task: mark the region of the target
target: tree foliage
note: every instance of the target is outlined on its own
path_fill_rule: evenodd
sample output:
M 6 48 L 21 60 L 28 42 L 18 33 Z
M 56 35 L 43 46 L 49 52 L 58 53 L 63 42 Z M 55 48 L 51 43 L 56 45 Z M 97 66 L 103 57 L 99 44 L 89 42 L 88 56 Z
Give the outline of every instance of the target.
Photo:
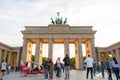
M 83 56 L 83 62 L 86 58 L 86 56 Z
M 31 61 L 32 60 L 34 63 L 35 59 L 35 55 L 32 55 Z
M 74 67 L 75 63 L 75 57 L 72 57 L 70 60 L 70 66 L 74 68 L 75 66 Z
M 42 63 L 44 63 L 47 59 L 47 57 L 42 57 Z

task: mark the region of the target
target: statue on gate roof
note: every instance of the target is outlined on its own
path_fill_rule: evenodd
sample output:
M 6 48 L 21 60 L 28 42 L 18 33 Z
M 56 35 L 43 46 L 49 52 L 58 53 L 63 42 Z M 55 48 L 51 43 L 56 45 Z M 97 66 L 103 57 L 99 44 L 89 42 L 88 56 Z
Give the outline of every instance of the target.
M 61 18 L 59 17 L 60 13 L 61 12 L 57 12 L 57 17 L 55 18 L 55 22 L 53 18 L 51 18 L 51 23 L 54 24 L 66 24 L 67 23 L 67 19 L 66 17 L 64 21 L 63 21 L 61 16 Z

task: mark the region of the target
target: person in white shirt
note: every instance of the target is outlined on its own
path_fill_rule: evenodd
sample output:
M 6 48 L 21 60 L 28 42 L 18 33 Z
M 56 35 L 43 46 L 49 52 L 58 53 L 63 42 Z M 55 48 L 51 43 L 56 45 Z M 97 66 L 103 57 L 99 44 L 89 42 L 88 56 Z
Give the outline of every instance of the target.
M 7 68 L 6 69 L 7 64 L 5 60 L 2 61 L 1 69 L 2 77 L 4 76 Z
M 61 77 L 61 61 L 59 56 L 56 62 L 57 64 L 57 71 L 56 75 L 57 77 Z
M 93 58 L 89 57 L 91 56 L 89 54 L 87 59 L 86 57 L 86 60 L 83 62 L 86 63 L 87 72 L 86 77 L 87 80 L 88 78 L 89 70 L 91 73 L 91 80 L 93 80 L 93 66 L 94 62 Z

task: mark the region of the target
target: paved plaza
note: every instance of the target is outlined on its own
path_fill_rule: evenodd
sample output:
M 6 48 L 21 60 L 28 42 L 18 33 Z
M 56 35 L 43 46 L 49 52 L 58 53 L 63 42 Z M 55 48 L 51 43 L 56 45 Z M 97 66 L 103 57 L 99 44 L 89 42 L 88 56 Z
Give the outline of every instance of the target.
M 44 78 L 43 74 L 31 75 L 29 75 L 25 77 L 21 77 L 19 72 L 14 72 L 8 75 L 4 76 L 3 80 L 44 80 Z M 85 79 L 86 75 L 86 71 L 84 70 L 85 71 L 81 70 L 71 70 L 70 73 L 70 79 L 68 80 L 87 80 Z M 100 73 L 97 73 L 95 77 L 94 76 L 94 80 L 109 80 L 107 78 L 107 74 L 105 71 L 105 78 L 102 78 Z M 59 78 L 57 78 L 54 74 L 54 79 L 52 80 L 64 80 L 64 73 L 61 74 L 63 75 Z M 113 80 L 117 80 L 115 78 L 115 75 L 113 75 Z M 90 78 L 90 76 L 88 80 L 92 80 Z

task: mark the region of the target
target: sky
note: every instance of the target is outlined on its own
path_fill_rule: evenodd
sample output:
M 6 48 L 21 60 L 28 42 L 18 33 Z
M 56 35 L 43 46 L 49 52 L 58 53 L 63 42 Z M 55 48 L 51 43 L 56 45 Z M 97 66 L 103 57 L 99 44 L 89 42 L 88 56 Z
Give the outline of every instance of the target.
M 25 29 L 24 26 L 49 26 L 47 25 L 51 24 L 51 17 L 53 18 L 57 16 L 56 13 L 56 12 L 60 12 L 60 16 L 64 18 L 67 17 L 67 24 L 69 24 L 71 26 L 93 26 L 93 30 L 95 30 L 97 31 L 95 35 L 95 46 L 100 47 L 104 47 L 108 46 L 112 44 L 120 41 L 120 0 L 0 0 L 0 42 L 4 43 L 10 46 L 14 47 L 23 45 L 23 36 L 21 32 L 21 31 Z

